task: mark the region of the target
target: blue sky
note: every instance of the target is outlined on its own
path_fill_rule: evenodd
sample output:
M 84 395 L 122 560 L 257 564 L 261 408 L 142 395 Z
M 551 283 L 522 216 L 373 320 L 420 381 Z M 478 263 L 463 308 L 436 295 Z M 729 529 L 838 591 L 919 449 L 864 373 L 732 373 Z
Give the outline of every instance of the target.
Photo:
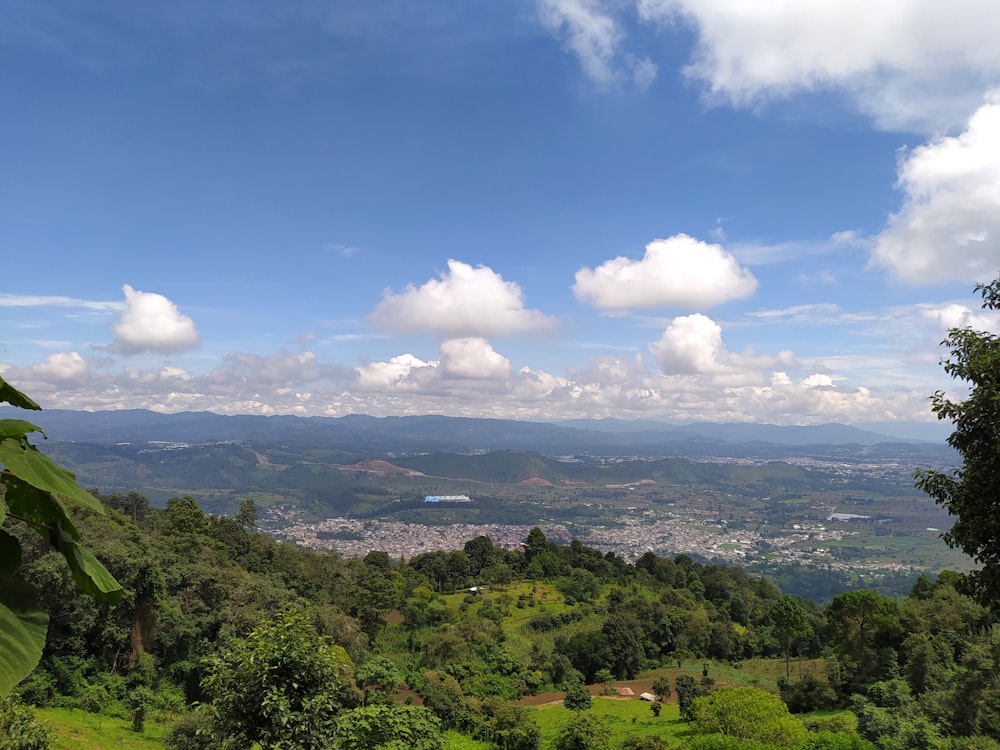
M 699 421 L 880 424 L 907 435 L 913 422 L 934 422 L 926 396 L 951 384 L 940 368 L 940 340 L 953 324 L 1000 332 L 998 319 L 980 310 L 972 289 L 1000 272 L 1000 9 L 979 1 L 889 3 L 875 10 L 857 0 L 549 0 L 386 2 L 108 3 L 57 0 L 7 3 L 0 11 L 0 248 L 0 373 L 46 407 L 314 415 L 435 413 L 529 419 L 607 417 Z

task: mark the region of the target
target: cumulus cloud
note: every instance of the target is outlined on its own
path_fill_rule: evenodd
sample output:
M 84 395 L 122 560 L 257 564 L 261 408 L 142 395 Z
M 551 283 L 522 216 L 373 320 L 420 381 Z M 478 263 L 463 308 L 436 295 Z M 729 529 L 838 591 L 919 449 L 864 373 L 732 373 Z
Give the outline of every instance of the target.
M 946 305 L 936 306 L 925 306 L 922 311 L 924 317 L 935 322 L 938 333 L 944 333 L 953 328 L 971 328 L 978 331 L 985 331 L 993 333 L 1000 332 L 1000 312 L 987 310 L 983 311 L 975 311 L 962 304 L 956 303 L 951 303 Z
M 480 338 L 468 337 L 441 341 L 437 360 L 425 361 L 409 353 L 394 357 L 385 362 L 373 362 L 355 368 L 359 384 L 364 390 L 373 391 L 377 390 L 443 393 L 451 387 L 478 389 L 488 381 L 502 382 L 511 376 L 511 366 L 508 359 L 494 350 L 487 340 Z M 469 381 L 465 385 L 457 381 Z
M 649 345 L 649 349 L 665 375 L 715 375 L 714 382 L 729 382 L 735 385 L 762 380 L 764 370 L 776 367 L 788 367 L 795 363 L 794 355 L 789 350 L 783 350 L 775 355 L 759 355 L 749 349 L 743 352 L 730 352 L 723 347 L 721 326 L 706 315 L 696 314 L 674 318 L 660 338 Z
M 192 319 L 180 313 L 176 305 L 163 295 L 139 291 L 126 284 L 122 287 L 125 295 L 125 310 L 114 324 L 112 329 L 115 341 L 111 350 L 128 355 L 148 351 L 170 354 L 188 350 L 199 346 L 199 335 Z
M 716 322 L 700 313 L 676 318 L 665 331 L 659 340 L 649 345 L 650 350 L 665 374 L 684 374 L 709 373 L 715 370 L 717 357 L 722 348 L 722 329 Z
M 647 58 L 638 58 L 619 49 L 624 36 L 619 23 L 612 13 L 600 0 L 538 0 L 538 12 L 543 25 L 563 39 L 566 46 L 577 57 L 585 74 L 599 86 L 610 87 L 628 78 L 639 90 L 644 91 L 654 82 L 657 72 L 657 66 Z
M 426 362 L 410 354 L 406 353 L 392 358 L 387 362 L 376 362 L 357 367 L 358 383 L 365 390 L 391 390 L 400 389 L 411 390 L 415 388 L 417 384 L 410 381 L 411 375 L 426 368 L 437 369 L 438 362 Z
M 1000 71 L 1000 8 L 974 0 L 955 0 L 946 6 L 917 1 L 872 4 L 859 0 L 762 0 L 750 3 L 737 0 L 636 0 L 640 18 L 650 23 L 687 23 L 696 29 L 699 42 L 692 61 L 685 71 L 689 78 L 704 83 L 710 96 L 742 107 L 768 97 L 826 88 L 844 91 L 886 128 L 916 128 L 928 132 L 954 126 L 965 117 L 988 84 Z
M 871 256 L 871 264 L 887 268 L 900 279 L 914 283 L 936 283 L 943 280 L 985 281 L 995 276 L 1000 260 L 1000 89 L 988 94 L 987 100 L 971 117 L 964 132 L 956 136 L 942 138 L 915 149 L 900 161 L 897 186 L 904 194 L 902 208 L 890 217 L 886 228 L 878 237 Z
M 54 384 L 65 385 L 69 383 L 80 381 L 87 373 L 88 366 L 86 361 L 78 352 L 66 352 L 49 355 L 44 362 L 35 365 L 30 368 L 30 383 L 39 380 Z
M 387 291 L 369 318 L 374 325 L 394 333 L 433 333 L 444 338 L 482 337 L 489 338 L 552 328 L 556 322 L 539 311 L 525 309 L 520 286 L 506 280 L 487 266 L 474 267 L 456 260 L 449 260 L 447 272 L 419 287 L 409 286 L 399 294 Z
M 602 310 L 618 310 L 673 306 L 703 309 L 734 299 L 750 296 L 757 289 L 757 280 L 719 245 L 706 243 L 684 234 L 679 234 L 666 239 L 658 239 L 646 245 L 644 257 L 639 261 L 621 256 L 605 262 L 595 269 L 583 268 L 577 271 L 573 291 L 578 299 Z
M 443 373 L 449 377 L 473 379 L 489 379 L 506 377 L 510 372 L 511 368 L 509 360 L 495 351 L 485 339 L 479 338 L 446 339 L 440 346 L 440 360 Z
M 208 373 L 197 373 L 176 366 L 145 369 L 130 365 L 115 372 L 73 353 L 55 355 L 26 369 L 0 365 L 6 379 L 16 383 L 31 383 L 31 394 L 47 408 L 105 409 L 144 408 L 164 412 L 207 410 L 223 414 L 291 414 L 336 416 L 362 412 L 378 416 L 437 413 L 465 416 L 531 419 L 614 416 L 621 418 L 665 418 L 695 421 L 761 421 L 781 424 L 831 421 L 858 422 L 929 418 L 925 388 L 908 388 L 889 378 L 872 387 L 843 385 L 853 378 L 809 365 L 804 369 L 790 357 L 727 352 L 716 339 L 713 321 L 685 321 L 693 333 L 688 347 L 673 347 L 688 372 L 655 371 L 641 355 L 595 358 L 590 367 L 559 375 L 528 367 L 513 368 L 483 340 L 443 342 L 437 360 L 426 360 L 409 353 L 349 370 L 317 362 L 311 354 L 235 355 Z M 702 356 L 706 351 L 715 357 L 713 364 Z M 684 320 L 674 330 L 684 330 Z

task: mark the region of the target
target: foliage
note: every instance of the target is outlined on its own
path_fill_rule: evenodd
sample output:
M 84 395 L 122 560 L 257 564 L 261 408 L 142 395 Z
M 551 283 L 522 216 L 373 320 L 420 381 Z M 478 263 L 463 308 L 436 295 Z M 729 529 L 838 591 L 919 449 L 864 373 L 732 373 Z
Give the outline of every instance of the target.
M 336 715 L 343 709 L 357 704 L 361 698 L 354 684 L 354 666 L 343 648 L 332 644 L 316 633 L 309 616 L 286 607 L 272 619 L 264 621 L 246 637 L 236 639 L 218 655 L 210 657 L 203 683 L 216 711 L 218 731 L 229 747 L 250 747 L 255 741 L 267 747 L 324 748 L 334 739 Z
M 80 537 L 62 498 L 68 498 L 96 513 L 104 512 L 100 503 L 77 483 L 71 472 L 53 462 L 28 441 L 28 436 L 34 432 L 44 433 L 32 423 L 18 419 L 0 419 L 0 462 L 4 467 L 0 474 L 0 525 L 8 518 L 18 520 L 37 533 L 62 555 L 68 565 L 76 588 L 103 601 L 116 603 L 123 594 L 122 586 L 80 542 Z M 39 607 L 35 589 L 18 574 L 22 559 L 22 545 L 17 537 L 0 528 L 0 697 L 8 695 L 14 686 L 30 672 L 39 661 L 45 641 L 48 619 L 46 613 Z M 38 404 L 0 378 L 0 401 L 25 409 L 39 410 Z
M 48 750 L 53 740 L 52 732 L 50 728 L 37 720 L 32 709 L 11 696 L 0 699 L 0 750 Z
M 667 676 L 662 676 L 655 678 L 652 684 L 652 692 L 659 697 L 661 701 L 669 698 L 672 694 L 672 690 L 670 678 Z
M 364 696 L 363 701 L 365 705 L 376 703 L 390 704 L 394 702 L 394 691 L 404 683 L 403 677 L 392 661 L 385 657 L 379 656 L 368 660 L 357 669 L 357 679 Z
M 591 708 L 592 702 L 592 698 L 590 693 L 586 686 L 581 682 L 577 680 L 571 680 L 566 684 L 565 694 L 563 704 L 566 708 L 572 711 L 577 712 L 585 711 Z
M 491 699 L 484 702 L 483 711 L 488 717 L 490 739 L 499 750 L 538 750 L 541 738 L 540 729 L 525 708 L 515 703 L 498 699 Z
M 880 655 L 887 655 L 879 650 L 896 646 L 902 634 L 902 627 L 896 602 L 872 590 L 858 590 L 836 595 L 826 611 L 831 644 L 845 664 L 845 670 L 849 677 L 844 680 L 845 692 L 857 691 L 884 674 L 887 665 Z
M 798 746 L 797 750 L 876 750 L 876 746 L 869 741 L 852 732 L 843 732 L 822 731 L 818 732 L 810 732 L 805 741 Z
M 604 720 L 597 716 L 589 713 L 579 713 L 561 730 L 554 743 L 554 750 L 611 750 L 608 727 Z
M 461 725 L 465 711 L 465 703 L 461 686 L 453 676 L 438 670 L 430 670 L 422 674 L 423 685 L 422 694 L 425 707 L 432 711 L 441 721 L 445 728 L 456 728 Z
M 806 675 L 802 680 L 795 682 L 783 679 L 779 681 L 779 687 L 780 695 L 791 713 L 802 713 L 832 708 L 837 704 L 838 697 L 835 690 L 826 682 L 822 681 L 811 675 Z
M 218 735 L 216 711 L 210 706 L 203 705 L 196 707 L 181 717 L 163 738 L 163 743 L 167 750 L 214 750 L 222 744 L 223 740 Z
M 685 720 L 690 721 L 694 718 L 692 711 L 694 700 L 699 697 L 707 694 L 707 691 L 700 687 L 691 675 L 678 675 L 675 680 L 675 684 L 680 714 Z
M 858 734 L 876 744 L 882 750 L 936 750 L 940 743 L 940 732 L 924 713 L 912 696 L 908 684 L 899 679 L 873 683 L 865 696 L 855 696 L 851 703 L 851 709 L 857 717 Z
M 760 741 L 776 748 L 792 748 L 805 738 L 806 730 L 800 722 L 789 714 L 787 707 L 778 697 L 754 687 L 724 687 L 706 696 L 695 698 L 691 710 L 697 732 L 704 734 L 716 733 L 742 740 Z
M 785 657 L 786 673 L 786 680 L 790 675 L 790 656 L 791 646 L 798 640 L 806 638 L 810 635 L 812 630 L 809 624 L 806 613 L 796 597 L 784 595 L 772 603 L 769 614 L 781 642 Z
M 444 746 L 438 719 L 425 707 L 375 704 L 344 711 L 336 720 L 336 741 L 332 746 L 342 750 L 441 750 Z
M 951 329 L 942 344 L 950 348 L 950 357 L 942 365 L 949 376 L 969 385 L 968 397 L 961 401 L 950 400 L 941 390 L 931 395 L 932 409 L 938 418 L 951 420 L 955 428 L 947 442 L 961 454 L 963 467 L 949 474 L 928 469 L 915 473 L 916 484 L 958 519 L 944 536 L 948 544 L 961 550 L 974 559 L 980 568 L 968 575 L 972 588 L 981 601 L 1000 610 L 1000 336 L 965 327 Z M 1000 279 L 975 287 L 982 297 L 982 308 L 992 310 L 1000 310 Z
M 772 746 L 753 740 L 745 740 L 730 736 L 716 734 L 697 736 L 682 745 L 683 750 L 773 750 Z

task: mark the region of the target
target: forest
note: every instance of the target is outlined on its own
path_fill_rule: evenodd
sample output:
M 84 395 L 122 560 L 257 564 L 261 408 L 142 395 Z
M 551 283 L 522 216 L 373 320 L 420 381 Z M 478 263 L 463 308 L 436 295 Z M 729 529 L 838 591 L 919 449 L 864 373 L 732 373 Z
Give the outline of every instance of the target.
M 375 551 L 360 559 L 299 549 L 256 532 L 257 509 L 247 500 L 232 517 L 207 515 L 190 497 L 173 498 L 160 510 L 135 493 L 98 496 L 103 512 L 82 508 L 73 515 L 81 541 L 122 585 L 124 595 L 114 606 L 80 593 L 62 555 L 18 522 L 6 525 L 24 550 L 20 576 L 37 588 L 50 620 L 42 660 L 7 700 L 2 732 L 22 732 L 20 740 L 0 739 L 0 747 L 47 747 L 44 726 L 30 715 L 34 707 L 69 707 L 130 721 L 138 734 L 159 723 L 165 748 L 556 748 L 1000 748 L 1000 631 L 991 612 L 963 593 L 963 578 L 954 572 L 919 578 L 907 596 L 898 600 L 868 589 L 839 594 L 826 606 L 783 593 L 770 581 L 736 568 L 646 554 L 633 564 L 575 542 L 558 546 L 534 528 L 518 549 L 501 549 L 485 536 L 469 540 L 461 550 L 396 559 Z M 626 682 L 655 692 L 657 714 L 612 733 L 591 706 Z M 571 709 L 562 725 L 545 735 L 532 696 L 549 698 Z M 759 665 L 771 663 L 773 677 L 761 679 Z

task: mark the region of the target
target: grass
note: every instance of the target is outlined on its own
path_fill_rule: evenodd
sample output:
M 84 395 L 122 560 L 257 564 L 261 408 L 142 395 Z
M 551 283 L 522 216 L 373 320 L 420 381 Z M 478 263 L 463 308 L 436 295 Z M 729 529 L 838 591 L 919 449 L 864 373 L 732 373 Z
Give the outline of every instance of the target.
M 680 719 L 676 703 L 662 704 L 661 716 L 655 717 L 650 708 L 650 703 L 636 699 L 594 697 L 590 713 L 603 719 L 608 727 L 612 746 L 618 746 L 628 738 L 656 735 L 673 743 L 679 742 L 690 735 L 690 725 Z M 572 721 L 575 714 L 560 704 L 533 709 L 532 715 L 541 729 L 543 749 L 553 747 L 556 738 L 565 726 Z
M 444 733 L 444 750 L 490 750 L 494 747 L 491 743 L 478 741 L 452 730 L 449 730 Z
M 54 730 L 57 740 L 56 748 L 79 750 L 104 750 L 112 748 L 124 748 L 128 750 L 163 750 L 162 738 L 168 728 L 147 720 L 143 734 L 132 732 L 131 722 L 124 720 L 90 713 L 77 709 L 53 708 L 37 708 L 36 713 L 39 720 L 47 724 Z

